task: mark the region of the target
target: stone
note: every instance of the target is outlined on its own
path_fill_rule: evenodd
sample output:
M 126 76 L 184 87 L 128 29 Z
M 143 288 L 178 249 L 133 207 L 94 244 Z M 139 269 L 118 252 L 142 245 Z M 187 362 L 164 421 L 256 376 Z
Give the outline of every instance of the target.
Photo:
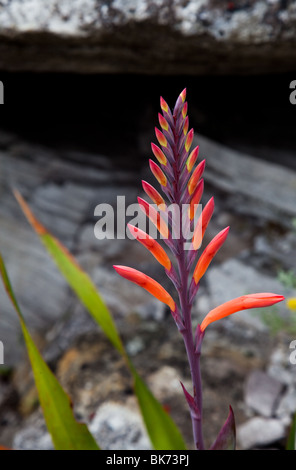
M 224 204 L 231 212 L 246 216 L 252 216 L 262 221 L 275 223 L 286 228 L 291 229 L 291 220 L 296 217 L 295 193 L 296 179 L 296 171 L 279 165 L 261 160 L 216 143 L 208 138 L 199 135 L 197 141 L 203 154 L 206 155 L 206 171 L 204 177 L 206 182 L 221 190 L 228 197 Z
M 140 415 L 130 408 L 121 404 L 114 402 L 106 402 L 98 408 L 89 426 L 90 431 L 97 440 L 100 446 L 105 450 L 151 450 L 151 445 L 142 421 Z
M 70 2 L 66 0 L 48 0 L 45 7 L 42 0 L 11 0 L 2 2 L 0 14 L 1 41 L 0 54 L 0 70 L 25 71 L 55 71 L 87 73 L 122 73 L 180 74 L 181 69 L 183 74 L 260 73 L 291 71 L 293 66 L 295 42 L 295 24 L 296 10 L 294 2 L 266 2 L 262 0 L 226 2 L 199 0 L 175 0 L 168 2 L 164 0 L 98 0 L 77 0 Z
M 246 422 L 241 425 L 237 430 L 237 435 L 238 443 L 241 449 L 250 449 L 260 447 L 268 446 L 276 443 L 281 440 L 285 437 L 285 427 L 281 421 L 276 419 L 270 419 L 259 417 L 255 417 L 250 419 Z
M 282 393 L 284 388 L 282 383 L 266 374 L 265 372 L 258 370 L 254 370 L 247 378 L 245 386 L 245 400 L 246 406 L 250 408 L 262 416 L 269 418 L 274 415 Z

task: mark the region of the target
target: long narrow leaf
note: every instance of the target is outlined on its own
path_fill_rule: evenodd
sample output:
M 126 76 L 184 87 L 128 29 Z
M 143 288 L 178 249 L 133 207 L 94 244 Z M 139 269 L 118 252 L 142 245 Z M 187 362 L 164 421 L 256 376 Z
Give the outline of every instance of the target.
M 19 192 L 15 191 L 15 195 L 25 215 L 42 242 L 57 265 L 60 271 L 87 310 L 102 329 L 115 348 L 119 351 L 126 361 L 134 380 L 134 388 L 145 425 L 152 444 L 155 449 L 164 450 L 184 450 L 186 447 L 180 432 L 172 419 L 166 412 L 150 391 L 147 386 L 137 373 L 124 348 L 115 324 L 107 307 L 101 297 L 96 287 L 88 275 L 84 272 L 75 259 L 69 252 L 35 217 L 27 204 L 22 197 Z
M 2 278 L 4 286 L 13 305 L 18 315 L 34 375 L 35 382 L 48 431 L 50 432 L 56 450 L 99 450 L 99 447 L 85 424 L 77 422 L 74 416 L 70 399 L 61 386 L 57 379 L 44 361 L 35 344 L 26 326 L 25 321 L 18 304 L 11 285 L 2 256 L 0 255 L 0 274 Z
M 288 436 L 288 440 L 286 448 L 286 450 L 296 450 L 296 412 L 293 417 L 291 426 L 290 431 Z

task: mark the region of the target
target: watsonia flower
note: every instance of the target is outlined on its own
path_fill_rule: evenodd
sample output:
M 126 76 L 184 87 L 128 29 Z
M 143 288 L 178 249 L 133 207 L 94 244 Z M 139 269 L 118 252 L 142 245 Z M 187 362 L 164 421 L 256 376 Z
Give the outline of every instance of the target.
M 197 259 L 204 235 L 214 211 L 214 200 L 213 196 L 206 204 L 196 222 L 197 206 L 202 198 L 204 183 L 202 176 L 205 170 L 206 160 L 198 161 L 199 147 L 191 148 L 194 137 L 193 129 L 189 130 L 188 105 L 186 101 L 186 89 L 184 89 L 178 98 L 172 111 L 161 96 L 160 103 L 162 114 L 157 115 L 161 130 L 155 127 L 155 133 L 158 144 L 152 143 L 151 150 L 157 161 L 149 160 L 150 168 L 163 195 L 150 183 L 142 181 L 143 189 L 152 202 L 151 204 L 142 198 L 138 198 L 139 205 L 150 220 L 157 228 L 175 261 L 174 263 L 161 245 L 143 230 L 128 224 L 131 233 L 156 259 L 164 268 L 177 291 L 178 302 L 154 279 L 135 269 L 123 266 L 114 266 L 117 272 L 123 277 L 141 286 L 169 307 L 173 318 L 183 337 L 191 372 L 193 391 L 192 395 L 182 386 L 190 411 L 192 422 L 194 441 L 196 449 L 204 449 L 202 426 L 202 393 L 200 369 L 200 356 L 202 342 L 206 329 L 211 323 L 241 310 L 272 305 L 283 300 L 283 296 L 267 293 L 252 294 L 239 297 L 211 310 L 193 334 L 191 314 L 192 305 L 201 280 L 213 259 L 227 239 L 229 226 L 222 230 L 212 239 Z M 225 441 L 231 441 L 232 447 L 234 439 L 234 419 L 231 407 L 229 415 L 212 447 L 214 449 L 225 448 Z M 176 205 L 180 209 L 177 223 L 167 209 L 170 204 Z M 192 233 L 188 249 L 185 248 L 187 240 L 186 235 Z M 173 236 L 176 228 L 179 236 Z M 185 204 L 188 210 L 182 210 Z

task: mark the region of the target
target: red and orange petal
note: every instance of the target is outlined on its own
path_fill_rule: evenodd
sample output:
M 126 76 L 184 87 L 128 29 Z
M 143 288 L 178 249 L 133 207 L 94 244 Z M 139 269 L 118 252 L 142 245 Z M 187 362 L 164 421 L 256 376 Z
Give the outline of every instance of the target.
M 199 147 L 200 146 L 198 146 L 194 148 L 190 154 L 186 162 L 186 164 L 188 172 L 191 172 L 192 169 L 195 164 L 196 161 L 198 157 Z
M 194 218 L 197 206 L 200 202 L 203 193 L 204 187 L 204 181 L 205 180 L 201 179 L 198 184 L 190 202 L 189 212 L 189 216 L 190 220 L 194 220 L 192 219 Z
M 143 199 L 142 198 L 138 197 L 138 202 L 140 206 L 140 207 L 147 216 L 156 227 L 163 238 L 168 239 L 170 234 L 169 229 L 167 224 L 154 207 L 153 207 Z
M 167 120 L 161 115 L 163 114 L 158 113 L 159 122 L 162 129 L 166 131 L 168 131 L 169 127 Z
M 180 92 L 180 97 L 181 97 L 183 104 L 185 101 L 186 97 L 186 93 L 187 91 L 185 87 L 181 93 Z
M 284 296 L 278 295 L 271 293 L 258 293 L 256 294 L 251 294 L 239 297 L 229 301 L 215 308 L 208 313 L 204 319 L 200 327 L 201 331 L 204 331 L 209 324 L 232 314 L 246 309 L 267 307 L 275 304 L 284 300 Z
M 204 235 L 204 234 L 213 214 L 214 208 L 214 198 L 212 197 L 208 202 L 204 208 L 200 217 L 199 218 L 193 235 L 192 242 L 194 250 L 197 250 L 200 246 L 202 242 Z
M 155 126 L 155 131 L 156 137 L 160 145 L 166 148 L 168 145 L 167 139 L 166 138 L 162 132 L 157 128 Z
M 155 157 L 156 157 L 160 164 L 166 165 L 167 163 L 167 159 L 165 155 L 159 147 L 153 143 L 151 143 L 151 145 L 152 151 Z
M 166 206 L 163 198 L 159 193 L 152 185 L 145 181 L 142 181 L 142 185 L 143 189 L 150 199 L 162 210 L 164 210 Z
M 165 100 L 161 97 L 160 98 L 160 105 L 162 110 L 167 113 L 169 109 L 168 105 Z
M 146 290 L 156 298 L 164 303 L 168 305 L 173 312 L 176 310 L 176 305 L 173 299 L 167 291 L 156 281 L 150 277 L 139 271 L 133 268 L 117 265 L 113 266 L 117 273 L 126 279 L 131 281 L 140 286 Z
M 127 224 L 129 229 L 131 233 L 142 245 L 146 247 L 157 260 L 161 265 L 165 267 L 165 269 L 170 270 L 171 268 L 171 262 L 167 254 L 158 242 L 145 232 L 138 228 L 130 224 Z
M 204 171 L 205 167 L 205 163 L 206 163 L 205 159 L 202 161 L 201 161 L 195 169 L 193 173 L 190 178 L 187 186 L 189 195 L 192 195 L 195 190 L 200 179 Z
M 161 169 L 154 161 L 150 159 L 149 162 L 150 168 L 153 174 L 159 183 L 161 185 L 165 187 L 167 186 L 167 178 L 163 171 Z
M 194 270 L 193 277 L 196 285 L 198 283 L 208 268 L 212 260 L 219 250 L 225 241 L 227 237 L 229 230 L 229 226 L 216 235 L 211 241 L 205 249 L 201 255 Z
M 187 114 L 188 108 L 188 104 L 186 101 L 185 103 L 182 110 L 182 116 L 184 120 Z
M 185 141 L 185 148 L 186 152 L 188 152 L 191 146 L 193 139 L 194 134 L 194 130 L 192 129 L 191 129 L 188 134 Z
M 184 136 L 186 136 L 187 132 L 188 132 L 189 124 L 189 118 L 187 115 L 184 122 L 183 131 Z

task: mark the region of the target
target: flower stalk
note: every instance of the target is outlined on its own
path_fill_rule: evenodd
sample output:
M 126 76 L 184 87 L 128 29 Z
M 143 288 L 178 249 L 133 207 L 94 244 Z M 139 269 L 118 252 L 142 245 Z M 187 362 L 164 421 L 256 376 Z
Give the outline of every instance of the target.
M 178 303 L 172 297 L 160 284 L 148 276 L 132 268 L 121 266 L 113 266 L 121 276 L 141 286 L 169 307 L 173 318 L 182 336 L 184 343 L 190 369 L 192 384 L 192 394 L 187 391 L 182 383 L 181 384 L 189 408 L 192 424 L 195 449 L 201 450 L 205 449 L 203 434 L 203 420 L 202 385 L 200 364 L 201 350 L 206 328 L 213 322 L 243 309 L 268 306 L 283 300 L 283 296 L 270 293 L 250 294 L 230 301 L 212 310 L 196 328 L 194 333 L 192 322 L 192 305 L 198 290 L 200 281 L 218 251 L 227 239 L 229 226 L 215 236 L 197 259 L 204 235 L 214 210 L 214 197 L 208 201 L 197 221 L 195 220 L 196 208 L 202 198 L 204 183 L 201 178 L 205 169 L 205 159 L 196 164 L 199 151 L 198 145 L 190 151 L 194 136 L 193 128 L 189 130 L 188 105 L 186 101 L 186 89 L 184 89 L 178 98 L 172 112 L 165 100 L 161 96 L 160 103 L 162 114 L 157 115 L 161 130 L 154 128 L 159 147 L 152 142 L 151 149 L 161 168 L 153 160 L 149 161 L 150 168 L 166 198 L 179 208 L 178 231 L 179 237 L 172 237 L 174 226 L 172 217 L 165 220 L 167 209 L 164 199 L 155 188 L 145 181 L 141 182 L 144 190 L 157 207 L 155 208 L 140 197 L 138 200 L 141 208 L 157 228 L 175 259 L 175 267 L 160 245 L 147 234 L 139 229 L 130 225 L 129 228 L 135 239 L 148 249 L 162 266 L 177 291 Z M 212 447 L 214 449 L 225 448 L 226 442 L 233 447 L 235 442 L 235 429 L 233 413 L 231 407 L 229 415 Z M 187 250 L 187 241 L 183 228 L 187 226 L 187 233 L 193 233 L 189 244 L 191 249 Z M 186 211 L 182 210 L 185 203 L 188 207 Z

